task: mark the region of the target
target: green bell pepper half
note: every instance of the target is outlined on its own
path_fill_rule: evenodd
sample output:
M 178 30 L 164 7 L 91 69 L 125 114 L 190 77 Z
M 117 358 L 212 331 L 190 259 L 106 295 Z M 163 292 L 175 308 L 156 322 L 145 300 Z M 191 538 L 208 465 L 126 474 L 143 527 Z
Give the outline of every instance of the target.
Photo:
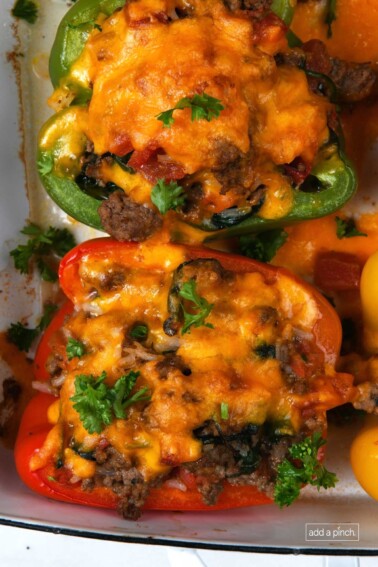
M 49 71 L 51 80 L 54 88 L 58 88 L 60 84 L 69 74 L 70 69 L 73 63 L 78 59 L 82 52 L 89 35 L 93 28 L 94 23 L 100 14 L 109 16 L 118 9 L 123 7 L 128 0 L 78 0 L 65 15 L 60 24 L 51 50 L 49 62 Z M 293 17 L 296 0 L 273 0 L 271 8 L 273 12 L 277 15 L 284 21 L 286 25 L 289 25 Z
M 330 141 L 320 149 L 310 174 L 302 186 L 293 188 L 293 204 L 289 213 L 283 217 L 272 219 L 260 217 L 258 207 L 231 208 L 203 220 L 202 224 L 194 226 L 204 232 L 204 241 L 260 232 L 286 226 L 301 221 L 318 218 L 332 213 L 341 208 L 354 194 L 357 184 L 356 175 L 352 165 L 345 155 L 342 147 L 341 138 L 333 134 Z M 38 154 L 38 167 L 43 185 L 50 196 L 66 213 L 81 222 L 97 229 L 103 230 L 98 212 L 101 200 L 82 191 L 75 180 L 81 169 L 80 160 L 85 151 L 87 139 L 78 126 L 80 107 L 71 106 L 51 117 L 43 127 L 40 134 Z
M 291 210 L 286 216 L 276 219 L 259 218 L 256 208 L 235 208 L 224 211 L 203 222 L 199 228 L 204 232 L 204 241 L 269 230 L 302 221 L 321 217 L 338 210 L 353 194 L 357 185 L 355 172 L 337 140 L 333 140 L 319 151 L 310 179 L 317 181 L 316 191 L 306 192 L 298 188 L 294 189 L 294 202 Z M 125 0 L 79 0 L 67 13 L 60 24 L 50 56 L 50 74 L 53 85 L 57 88 L 68 76 L 72 65 L 80 55 L 97 18 L 101 14 L 107 16 L 125 5 Z M 42 182 L 51 198 L 69 215 L 81 222 L 97 229 L 103 230 L 98 212 L 101 201 L 82 191 L 76 182 L 74 171 L 79 172 L 78 161 L 81 156 L 77 156 L 76 164 L 71 164 L 72 172 L 67 164 L 61 167 L 61 149 L 65 142 L 60 138 L 52 150 L 40 145 L 38 152 L 38 160 Z M 293 16 L 296 0 L 273 0 L 272 9 L 288 26 Z M 66 137 L 70 134 L 64 128 L 66 113 L 75 108 L 71 106 L 51 118 L 42 129 L 40 141 L 49 129 L 58 127 Z M 86 140 L 82 140 L 82 154 Z M 82 102 L 88 102 L 89 94 Z M 75 100 L 74 104 L 81 104 L 80 100 Z M 78 97 L 82 94 L 79 86 Z

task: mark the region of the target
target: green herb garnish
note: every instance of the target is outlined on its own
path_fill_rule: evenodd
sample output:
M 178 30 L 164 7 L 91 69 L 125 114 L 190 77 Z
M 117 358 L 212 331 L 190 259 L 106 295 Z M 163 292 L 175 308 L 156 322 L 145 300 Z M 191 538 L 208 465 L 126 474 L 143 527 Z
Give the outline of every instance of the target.
M 229 408 L 228 403 L 224 402 L 223 401 L 220 405 L 220 415 L 222 420 L 228 420 L 229 418 Z
M 80 358 L 87 353 L 86 348 L 86 347 L 84 343 L 78 340 L 71 338 L 69 338 L 67 342 L 66 348 L 66 352 L 68 360 L 72 360 L 74 358 Z
M 37 264 L 38 269 L 42 280 L 52 283 L 56 282 L 58 278 L 57 272 L 43 260 L 42 259 L 38 259 Z
M 147 325 L 143 324 L 138 324 L 134 326 L 130 332 L 130 337 L 136 340 L 141 341 L 146 339 L 148 334 L 148 329 Z
M 289 448 L 290 460 L 285 458 L 278 466 L 277 471 L 277 478 L 274 491 L 274 501 L 281 507 L 288 506 L 298 498 L 302 485 L 309 484 L 315 486 L 319 489 L 334 487 L 338 479 L 335 474 L 327 470 L 318 460 L 318 450 L 327 442 L 322 437 L 320 432 L 316 432 L 312 436 L 307 438 L 300 442 L 293 445 Z
M 11 12 L 13 17 L 26 20 L 28 23 L 33 24 L 35 23 L 38 17 L 38 8 L 36 4 L 33 0 L 16 0 L 16 1 Z
M 151 200 L 158 209 L 161 214 L 166 214 L 171 209 L 175 210 L 185 204 L 186 196 L 183 188 L 173 181 L 166 183 L 163 179 L 159 179 L 151 191 Z
M 21 351 L 28 352 L 30 349 L 34 341 L 39 335 L 47 327 L 51 320 L 53 313 L 57 310 L 57 306 L 53 304 L 47 304 L 44 309 L 44 312 L 36 328 L 30 328 L 20 322 L 12 323 L 7 331 L 7 339 L 16 346 Z
M 7 331 L 7 339 L 12 343 L 17 346 L 20 351 L 28 352 L 30 349 L 32 344 L 39 334 L 38 328 L 29 328 L 18 321 L 16 324 L 12 323 Z
M 38 171 L 43 178 L 45 176 L 52 172 L 54 165 L 54 157 L 52 151 L 48 150 L 41 152 L 39 158 L 37 162 L 37 167 Z
M 367 234 L 360 231 L 356 228 L 355 222 L 353 218 L 346 219 L 342 219 L 336 216 L 335 218 L 337 227 L 336 229 L 337 239 L 356 237 L 357 236 L 362 236 L 367 237 Z
M 243 254 L 251 258 L 264 262 L 270 262 L 276 254 L 278 250 L 285 242 L 288 236 L 287 232 L 282 229 L 274 229 L 262 233 L 240 237 L 240 249 Z
M 170 128 L 174 122 L 173 114 L 175 110 L 181 110 L 187 108 L 191 108 L 191 120 L 193 121 L 203 119 L 209 121 L 220 116 L 220 112 L 225 109 L 220 100 L 209 95 L 204 92 L 201 94 L 196 94 L 191 97 L 185 97 L 179 100 L 177 104 L 172 108 L 157 115 L 158 120 L 162 121 L 164 127 Z
M 130 395 L 140 374 L 139 372 L 130 371 L 129 374 L 121 376 L 115 383 L 113 387 L 109 387 L 104 383 L 107 377 L 105 371 L 98 377 L 91 375 L 78 375 L 75 379 L 75 394 L 70 398 L 74 403 L 73 407 L 78 412 L 84 428 L 91 434 L 96 433 L 101 433 L 105 426 L 110 425 L 114 418 L 125 419 L 126 415 L 125 410 L 132 404 L 143 401 L 149 401 L 151 398 L 147 386 Z
M 132 404 L 143 401 L 149 401 L 151 398 L 147 387 L 142 388 L 132 395 L 131 392 L 140 374 L 139 372 L 130 371 L 128 375 L 124 375 L 118 380 L 110 391 L 113 403 L 113 408 L 116 418 L 121 419 L 125 419 L 125 410 Z
M 55 254 L 59 257 L 62 257 L 75 246 L 76 242 L 72 234 L 66 229 L 62 229 L 50 227 L 45 231 L 37 225 L 31 223 L 21 230 L 22 234 L 29 236 L 28 242 L 24 245 L 20 245 L 9 253 L 13 258 L 15 267 L 22 273 L 29 273 L 31 261 L 35 259 L 42 278 L 46 281 L 56 281 L 57 277 L 56 270 L 50 266 L 50 262 L 46 262 L 46 259 L 51 258 L 51 254 Z
M 190 331 L 191 326 L 198 327 L 203 326 L 213 328 L 213 325 L 209 323 L 205 323 L 205 320 L 209 315 L 214 306 L 215 305 L 209 303 L 206 299 L 198 295 L 196 288 L 196 281 L 192 279 L 183 284 L 178 294 L 183 298 L 193 303 L 193 307 L 194 313 L 186 311 L 182 303 L 181 302 L 184 318 L 184 324 L 181 333 L 184 334 Z

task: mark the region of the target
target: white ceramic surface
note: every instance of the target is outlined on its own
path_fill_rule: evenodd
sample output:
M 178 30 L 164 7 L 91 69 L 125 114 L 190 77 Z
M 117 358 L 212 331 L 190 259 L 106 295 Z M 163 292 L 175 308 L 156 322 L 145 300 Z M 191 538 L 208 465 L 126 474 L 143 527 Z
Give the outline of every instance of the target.
M 327 462 L 330 469 L 335 470 L 341 480 L 336 489 L 318 494 L 315 489 L 305 489 L 300 500 L 290 508 L 282 511 L 273 505 L 218 513 L 146 513 L 139 522 L 124 521 L 113 512 L 53 502 L 35 495 L 22 485 L 16 474 L 11 451 L 0 450 L 0 523 L 35 527 L 61 533 L 73 532 L 91 537 L 143 543 L 185 545 L 197 547 L 260 551 L 320 553 L 378 553 L 378 546 L 375 527 L 378 523 L 378 504 L 367 497 L 353 479 L 348 462 L 348 449 L 352 433 L 346 429 L 331 432 Z M 11 21 L 8 13 L 13 0 L 2 0 L 2 33 L 0 37 L 0 93 L 0 172 L 0 240 L 2 244 L 0 256 L 0 328 L 4 329 L 12 322 L 26 315 L 33 324 L 34 313 L 40 311 L 41 293 L 39 288 L 33 293 L 34 282 L 14 274 L 8 252 L 19 238 L 18 232 L 28 215 L 28 211 L 23 168 L 18 156 L 21 142 L 17 122 L 20 115 L 13 71 L 4 54 L 15 46 L 10 29 Z M 51 89 L 47 76 L 47 55 L 56 24 L 66 9 L 66 3 L 58 0 L 40 0 L 41 16 L 36 26 L 20 25 L 23 57 L 18 57 L 22 68 L 23 118 L 25 128 L 24 145 L 27 167 L 28 189 L 31 199 L 31 216 L 34 221 L 54 225 L 68 222 L 63 214 L 47 199 L 38 182 L 33 162 L 35 153 L 35 133 L 48 114 L 45 101 Z M 305 525 L 310 522 L 359 523 L 359 541 L 307 542 L 305 536 Z M 80 238 L 87 238 L 94 235 L 94 230 L 83 228 Z M 7 369 L 0 366 L 0 375 L 7 375 Z

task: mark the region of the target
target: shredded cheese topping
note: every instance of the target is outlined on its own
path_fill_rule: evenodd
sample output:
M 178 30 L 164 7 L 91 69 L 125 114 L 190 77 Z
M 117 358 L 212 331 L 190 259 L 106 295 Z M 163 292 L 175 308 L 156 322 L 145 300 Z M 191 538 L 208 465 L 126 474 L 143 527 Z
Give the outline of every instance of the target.
M 106 257 L 83 256 L 79 267 L 80 289 L 76 295 L 76 310 L 63 328 L 66 338 L 80 340 L 85 346 L 85 355 L 64 361 L 64 383 L 60 392 L 60 417 L 56 418 L 57 404 L 50 412 L 56 428 L 63 427 L 68 447 L 89 453 L 105 441 L 138 467 L 146 480 L 168 473 L 172 467 L 198 460 L 202 453 L 202 445 L 194 431 L 210 420 L 218 421 L 226 431 L 239 431 L 249 424 L 261 425 L 268 421 L 295 434 L 303 429 L 306 419 L 324 420 L 324 409 L 333 406 L 339 394 L 327 383 L 334 372 L 316 343 L 313 330 L 322 315 L 311 293 L 282 274 L 277 278 L 267 278 L 258 272 L 242 273 L 226 271 L 216 260 L 205 258 L 186 263 L 184 249 L 171 245 L 139 247 L 140 253 L 127 265 L 114 255 Z M 77 375 L 98 376 L 106 372 L 106 383 L 109 387 L 131 370 L 141 372 L 136 385 L 149 389 L 150 400 L 130 405 L 125 419 L 115 419 L 99 433 L 88 433 L 72 400 Z M 205 322 L 183 334 L 183 309 L 193 312 L 193 306 L 182 299 L 178 311 L 173 311 L 178 291 L 184 281 L 195 281 L 197 294 L 212 306 Z M 76 453 L 66 452 L 67 468 L 79 477 L 86 478 L 95 470 L 76 458 Z M 41 451 L 33 466 L 38 467 L 54 454 L 53 439 L 61 444 L 56 434 Z M 141 323 L 149 329 L 146 338 L 139 341 L 130 334 L 135 325 Z M 167 331 L 167 322 L 176 318 L 179 324 L 174 333 Z

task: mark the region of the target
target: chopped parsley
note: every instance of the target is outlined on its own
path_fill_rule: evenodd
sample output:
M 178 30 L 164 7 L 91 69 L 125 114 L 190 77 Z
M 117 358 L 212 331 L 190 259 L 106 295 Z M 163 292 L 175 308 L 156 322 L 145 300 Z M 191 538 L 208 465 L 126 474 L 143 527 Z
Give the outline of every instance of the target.
M 7 337 L 8 341 L 15 345 L 21 351 L 28 352 L 30 349 L 34 341 L 39 335 L 49 324 L 53 314 L 56 310 L 57 306 L 53 304 L 46 304 L 44 308 L 43 314 L 36 328 L 30 328 L 20 322 L 12 323 L 7 331 Z
M 130 337 L 136 340 L 141 341 L 146 339 L 148 334 L 148 326 L 144 324 L 137 324 L 131 329 L 130 333 Z
M 288 236 L 287 232 L 282 229 L 274 229 L 258 234 L 245 236 L 241 236 L 239 243 L 242 254 L 254 259 L 264 262 L 270 262 L 274 257 L 279 249 L 285 242 Z
M 45 230 L 32 223 L 25 226 L 21 231 L 22 234 L 29 236 L 29 239 L 25 245 L 20 245 L 9 253 L 13 257 L 15 268 L 25 274 L 30 273 L 31 261 L 35 259 L 39 271 L 43 280 L 53 282 L 57 280 L 57 272 L 55 268 L 51 266 L 51 258 L 53 254 L 62 257 L 75 246 L 76 242 L 72 234 L 66 229 L 62 229 L 51 227 Z
M 205 320 L 213 309 L 214 305 L 209 303 L 207 300 L 199 295 L 196 290 L 196 281 L 192 279 L 183 284 L 179 292 L 179 296 L 193 303 L 192 311 L 196 312 L 187 312 L 181 302 L 184 318 L 184 324 L 181 333 L 184 334 L 191 331 L 190 330 L 192 326 L 197 327 L 203 326 L 213 328 L 213 325 L 205 322 Z
M 37 167 L 38 171 L 42 177 L 44 177 L 50 173 L 52 172 L 54 165 L 54 158 L 53 154 L 51 150 L 47 150 L 41 152 L 37 161 Z
M 86 354 L 86 347 L 84 343 L 78 340 L 71 338 L 69 338 L 67 342 L 66 348 L 66 352 L 68 360 L 72 360 L 74 358 L 80 358 Z
M 298 498 L 302 486 L 308 484 L 315 486 L 319 489 L 334 487 L 338 479 L 335 474 L 327 470 L 318 460 L 318 450 L 327 442 L 322 437 L 320 432 L 316 432 L 311 436 L 298 443 L 294 444 L 289 448 L 290 460 L 286 458 L 278 465 L 277 472 L 277 478 L 274 491 L 274 501 L 281 507 L 288 506 Z
M 53 283 L 53 282 L 57 281 L 57 272 L 52 267 L 45 263 L 42 259 L 38 259 L 37 264 L 38 269 L 42 280 Z
M 151 191 L 151 201 L 158 209 L 161 214 L 166 214 L 171 209 L 175 210 L 184 205 L 186 198 L 183 188 L 173 181 L 166 183 L 163 179 L 159 179 Z
M 337 19 L 336 12 L 337 0 L 327 0 L 327 2 L 324 21 L 325 21 L 325 23 L 328 27 L 327 32 L 327 36 L 328 38 L 332 37 L 332 26 L 333 22 Z
M 157 119 L 161 121 L 164 127 L 170 128 L 174 122 L 173 114 L 175 110 L 181 110 L 187 108 L 191 108 L 191 118 L 192 122 L 196 120 L 205 120 L 209 121 L 220 116 L 220 112 L 225 109 L 220 100 L 211 96 L 204 92 L 201 94 L 196 94 L 191 97 L 185 97 L 180 99 L 174 107 L 157 115 Z
M 229 418 L 229 408 L 228 403 L 224 402 L 223 401 L 220 405 L 220 415 L 222 420 L 228 420 Z
M 358 236 L 362 236 L 366 237 L 368 235 L 360 231 L 356 228 L 355 222 L 353 218 L 346 219 L 342 219 L 336 215 L 335 221 L 336 219 L 336 233 L 338 239 L 355 237 Z
M 20 322 L 12 323 L 7 332 L 7 340 L 17 346 L 20 351 L 28 352 L 31 348 L 32 344 L 39 334 L 38 328 L 29 328 Z
M 28 23 L 33 24 L 35 23 L 38 17 L 38 8 L 36 3 L 32 0 L 16 0 L 16 1 L 11 12 L 13 17 L 26 20 Z
M 115 418 L 122 419 L 126 419 L 126 409 L 132 404 L 143 401 L 148 401 L 152 398 L 146 386 L 132 394 L 131 393 L 140 374 L 139 372 L 130 371 L 127 375 L 121 376 L 112 387 L 106 386 L 105 381 L 107 376 L 105 371 L 98 377 L 91 375 L 77 375 L 75 379 L 75 394 L 70 398 L 74 403 L 73 407 L 79 413 L 80 419 L 84 427 L 90 434 L 97 433 L 101 433 L 105 426 L 110 425 Z

